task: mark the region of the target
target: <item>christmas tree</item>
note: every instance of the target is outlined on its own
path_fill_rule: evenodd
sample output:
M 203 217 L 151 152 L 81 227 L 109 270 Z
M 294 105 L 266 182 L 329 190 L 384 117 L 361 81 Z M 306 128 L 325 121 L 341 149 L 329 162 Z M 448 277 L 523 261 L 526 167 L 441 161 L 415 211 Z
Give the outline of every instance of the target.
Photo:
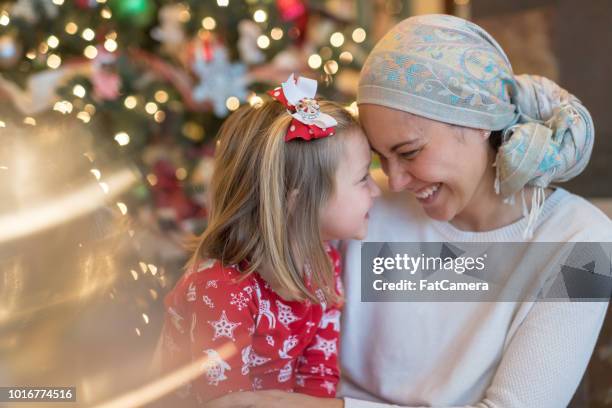
M 49 119 L 77 121 L 95 136 L 95 148 L 115 157 L 135 162 L 141 171 L 143 183 L 131 192 L 129 207 L 153 203 L 157 220 L 162 227 L 192 232 L 201 231 L 206 212 L 205 188 L 211 172 L 212 141 L 224 118 L 244 103 L 256 104 L 267 90 L 285 80 L 293 72 L 316 78 L 325 84 L 318 91 L 351 106 L 358 72 L 370 46 L 367 34 L 370 6 L 364 1 L 243 0 L 191 1 L 115 0 L 19 0 L 5 5 L 0 15 L 0 92 L 5 101 L 0 111 L 4 125 L 39 125 Z

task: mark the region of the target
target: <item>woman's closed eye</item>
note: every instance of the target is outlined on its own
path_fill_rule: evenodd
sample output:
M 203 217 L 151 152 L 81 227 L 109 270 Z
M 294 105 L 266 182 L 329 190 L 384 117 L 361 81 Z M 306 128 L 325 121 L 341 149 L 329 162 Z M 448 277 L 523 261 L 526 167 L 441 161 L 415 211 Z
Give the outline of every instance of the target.
M 404 152 L 398 152 L 398 155 L 403 159 L 413 159 L 421 150 L 421 148 L 417 149 Z

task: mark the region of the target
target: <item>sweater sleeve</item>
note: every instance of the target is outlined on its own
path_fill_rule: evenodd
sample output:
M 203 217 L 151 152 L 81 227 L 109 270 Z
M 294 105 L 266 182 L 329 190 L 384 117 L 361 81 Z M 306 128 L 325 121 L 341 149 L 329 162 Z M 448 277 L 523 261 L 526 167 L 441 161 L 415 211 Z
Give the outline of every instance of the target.
M 252 384 L 249 374 L 251 351 L 251 342 L 254 325 L 254 311 L 256 307 L 248 291 L 242 290 L 247 286 L 238 284 L 231 279 L 227 271 L 218 266 L 209 273 L 196 272 L 186 279 L 182 280 L 166 299 L 166 318 L 163 330 L 162 366 L 166 370 L 196 361 L 200 366 L 202 374 L 191 382 L 185 393 L 195 395 L 198 401 L 207 401 L 234 391 L 252 391 Z
M 318 397 L 335 397 L 340 375 L 338 351 L 339 347 L 341 303 L 329 307 L 324 310 L 321 321 L 317 328 L 314 338 L 298 361 L 295 391 Z M 334 267 L 336 292 L 339 296 L 343 295 L 340 260 L 339 253 L 331 246 L 328 251 Z
M 323 315 L 322 321 L 318 328 L 314 338 L 301 357 L 297 368 L 295 392 L 298 392 L 318 397 L 335 397 L 337 384 L 340 376 L 338 354 L 339 332 L 339 326 L 340 310 L 335 307 L 329 307 Z
M 533 307 L 505 351 L 492 382 L 486 391 L 483 400 L 469 406 L 477 408 L 521 407 L 554 408 L 568 405 L 584 373 L 591 356 L 608 307 L 608 302 L 538 302 Z M 398 406 L 345 398 L 345 408 L 389 408 Z

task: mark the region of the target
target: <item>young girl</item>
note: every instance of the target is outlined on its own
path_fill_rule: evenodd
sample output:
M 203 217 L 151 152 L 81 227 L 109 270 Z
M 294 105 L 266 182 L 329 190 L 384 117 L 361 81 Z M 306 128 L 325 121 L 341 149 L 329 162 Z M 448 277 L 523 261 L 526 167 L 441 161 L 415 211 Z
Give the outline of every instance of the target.
M 326 241 L 342 239 L 362 239 L 366 234 L 368 212 L 380 191 L 369 175 L 370 151 L 368 143 L 358 124 L 344 108 L 334 103 L 314 100 L 317 82 L 306 78 L 294 79 L 293 74 L 282 86 L 269 93 L 275 99 L 253 107 L 245 106 L 231 115 L 220 129 L 212 187 L 212 199 L 209 223 L 185 274 L 165 299 L 167 313 L 162 335 L 162 366 L 168 370 L 199 360 L 201 373 L 181 394 L 200 403 L 230 392 L 275 389 L 298 392 L 321 397 L 334 397 L 339 378 L 338 355 L 340 307 L 342 300 L 339 253 Z

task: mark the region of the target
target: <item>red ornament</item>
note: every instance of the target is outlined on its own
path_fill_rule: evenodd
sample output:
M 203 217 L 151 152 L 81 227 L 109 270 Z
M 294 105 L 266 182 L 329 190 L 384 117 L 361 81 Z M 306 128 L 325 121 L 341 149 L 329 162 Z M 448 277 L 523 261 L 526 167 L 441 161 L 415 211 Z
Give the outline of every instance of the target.
M 158 181 L 152 188 L 156 208 L 172 214 L 174 219 L 178 222 L 191 218 L 198 214 L 199 206 L 192 201 L 185 193 L 183 189 L 182 184 L 176 177 L 176 168 L 168 161 L 164 159 L 160 159 L 153 165 L 152 172 L 156 175 Z
M 291 21 L 296 19 L 302 15 L 306 13 L 306 7 L 301 0 L 277 0 L 277 7 L 280 12 L 281 18 L 285 21 Z
M 222 47 L 222 45 L 212 34 L 208 33 L 202 35 L 196 36 L 190 43 L 187 48 L 185 58 L 186 65 L 191 68 L 197 58 L 203 58 L 205 62 L 209 62 L 214 58 L 214 53 L 217 48 Z
M 304 1 L 300 0 L 277 0 L 276 2 L 281 18 L 282 19 L 287 22 L 293 22 L 293 27 L 289 30 L 289 34 L 295 41 L 296 45 L 302 45 L 306 37 L 306 34 L 309 17 L 308 9 Z
M 121 83 L 121 79 L 116 69 L 116 56 L 113 54 L 106 51 L 101 47 L 98 47 L 98 54 L 94 60 L 91 80 L 94 88 L 94 94 L 97 99 L 102 100 L 113 100 L 117 99 L 120 93 Z
M 98 4 L 96 0 L 75 0 L 75 4 L 78 8 L 85 9 L 91 9 L 97 7 L 97 3 Z

